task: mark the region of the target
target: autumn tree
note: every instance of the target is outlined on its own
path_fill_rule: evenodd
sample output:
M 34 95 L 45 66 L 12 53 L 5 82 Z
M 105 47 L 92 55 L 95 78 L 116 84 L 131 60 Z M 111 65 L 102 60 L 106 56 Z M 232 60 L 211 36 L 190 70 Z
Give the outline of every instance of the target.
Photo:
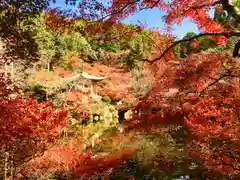
M 14 169 L 18 167 L 35 156 L 41 155 L 49 146 L 60 133 L 62 129 L 67 125 L 67 111 L 63 109 L 64 110 L 58 110 L 49 102 L 38 104 L 36 100 L 28 99 L 17 99 L 15 100 L 1 100 L 0 105 L 0 110 L 2 115 L 0 119 L 1 127 L 1 131 L 0 135 L 1 141 L 1 158 L 2 162 L 6 157 L 6 162 L 10 168 Z
M 17 86 L 14 83 L 6 74 L 1 74 L 0 83 L 1 81 L 0 98 L 0 112 L 1 116 L 0 121 L 0 153 L 1 151 L 0 160 L 0 176 L 4 174 L 5 178 L 8 173 L 10 173 L 12 177 L 15 177 L 15 171 L 23 164 L 28 161 L 37 156 L 41 156 L 48 148 L 52 146 L 54 142 L 61 132 L 63 128 L 67 126 L 68 122 L 68 111 L 65 109 L 58 109 L 53 105 L 51 101 L 46 102 L 38 103 L 35 99 L 27 97 L 23 97 Z M 10 94 L 14 94 L 18 94 L 19 98 L 13 98 Z

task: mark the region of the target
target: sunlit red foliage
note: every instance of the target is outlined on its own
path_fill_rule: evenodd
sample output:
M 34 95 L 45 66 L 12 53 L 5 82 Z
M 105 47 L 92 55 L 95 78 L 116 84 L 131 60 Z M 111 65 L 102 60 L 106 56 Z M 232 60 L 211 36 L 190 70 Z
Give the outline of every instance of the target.
M 240 154 L 239 147 L 240 129 L 240 125 L 237 108 L 240 108 L 233 101 L 237 101 L 232 98 L 223 98 L 222 99 L 212 98 L 205 98 L 201 100 L 193 106 L 194 111 L 191 112 L 185 121 L 186 126 L 188 127 L 190 131 L 192 136 L 192 140 L 190 144 L 189 143 L 189 148 L 192 154 L 201 158 L 204 160 L 204 164 L 207 169 L 213 170 L 219 173 L 223 173 L 229 175 L 239 174 L 240 168 Z
M 211 96 L 203 98 L 196 103 L 193 107 L 193 111 L 189 114 L 185 121 L 186 126 L 190 129 L 191 135 L 192 140 L 189 145 L 189 148 L 192 154 L 201 158 L 204 162 L 205 168 L 212 170 L 221 174 L 232 175 L 239 175 L 240 167 L 240 160 L 239 141 L 240 135 L 239 106 L 239 78 L 231 78 L 230 83 L 228 84 L 218 84 L 214 87 L 209 92 Z
M 180 90 L 180 92 L 186 91 L 199 92 L 205 88 L 210 83 L 226 72 L 226 70 L 223 66 L 223 62 L 230 57 L 228 55 L 220 54 L 216 52 L 215 53 L 211 52 L 212 53 L 206 53 L 194 55 L 191 55 L 181 60 L 175 59 L 175 61 L 169 61 L 162 63 L 161 67 L 165 66 L 164 71 L 159 73 L 161 74 L 156 73 L 157 78 L 155 83 L 155 87 L 147 95 L 148 99 L 154 100 L 158 99 L 158 94 L 161 96 L 169 90 L 169 88 L 176 88 Z
M 13 100 L 0 100 L 0 115 L 1 113 L 0 122 L 0 133 L 1 147 L 10 148 L 14 156 L 14 162 L 17 166 L 21 164 L 33 156 L 43 152 L 46 147 L 58 136 L 61 131 L 67 124 L 67 119 L 68 111 L 64 109 L 56 109 L 51 101 L 38 104 L 36 100 L 30 99 L 17 99 Z

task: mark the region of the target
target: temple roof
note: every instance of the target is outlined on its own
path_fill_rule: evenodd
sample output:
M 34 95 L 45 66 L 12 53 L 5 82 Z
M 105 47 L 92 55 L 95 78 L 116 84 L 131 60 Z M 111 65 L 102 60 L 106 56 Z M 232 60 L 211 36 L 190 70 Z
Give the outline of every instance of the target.
M 85 78 L 91 80 L 100 81 L 105 79 L 108 77 L 97 76 L 89 74 L 85 72 L 81 72 L 83 73 L 81 75 Z

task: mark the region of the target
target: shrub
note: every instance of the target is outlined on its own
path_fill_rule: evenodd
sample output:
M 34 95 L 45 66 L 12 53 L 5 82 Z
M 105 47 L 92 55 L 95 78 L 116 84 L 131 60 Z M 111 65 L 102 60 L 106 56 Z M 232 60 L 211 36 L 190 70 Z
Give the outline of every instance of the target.
M 95 60 L 97 59 L 95 53 L 92 49 L 90 45 L 87 41 L 81 34 L 77 32 L 74 32 L 69 34 L 63 35 L 58 37 L 57 42 L 57 44 L 59 48 L 57 54 L 63 54 L 67 52 L 68 51 L 74 51 L 80 53 L 81 53 L 86 56 L 88 56 Z

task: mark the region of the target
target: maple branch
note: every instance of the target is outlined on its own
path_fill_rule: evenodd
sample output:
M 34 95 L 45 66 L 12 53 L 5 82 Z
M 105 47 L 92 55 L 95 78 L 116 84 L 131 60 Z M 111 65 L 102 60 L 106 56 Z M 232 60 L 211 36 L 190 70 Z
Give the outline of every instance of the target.
M 209 88 L 212 86 L 213 86 L 221 80 L 226 77 L 236 77 L 236 76 L 229 74 L 224 74 L 222 75 L 218 78 L 216 79 L 212 82 L 206 87 L 201 91 L 199 93 L 200 96 Z
M 166 53 L 175 46 L 181 43 L 190 41 L 203 36 L 224 36 L 228 38 L 234 36 L 240 36 L 240 32 L 219 32 L 215 33 L 205 33 L 199 34 L 195 36 L 193 36 L 189 38 L 183 39 L 176 41 L 172 44 L 166 49 L 165 50 L 160 56 L 152 60 L 146 59 L 143 60 L 146 61 L 152 64 L 157 61 L 163 58 Z
M 113 11 L 113 12 L 106 15 L 101 18 L 101 20 L 103 20 L 110 16 L 115 15 L 121 13 L 123 12 L 121 11 L 123 11 L 130 5 L 140 2 L 140 0 L 136 0 L 132 1 L 124 5 L 123 7 L 116 11 Z M 161 0 L 158 0 L 151 6 L 143 8 L 139 8 L 139 11 L 143 10 L 150 9 L 154 8 L 160 1 Z

